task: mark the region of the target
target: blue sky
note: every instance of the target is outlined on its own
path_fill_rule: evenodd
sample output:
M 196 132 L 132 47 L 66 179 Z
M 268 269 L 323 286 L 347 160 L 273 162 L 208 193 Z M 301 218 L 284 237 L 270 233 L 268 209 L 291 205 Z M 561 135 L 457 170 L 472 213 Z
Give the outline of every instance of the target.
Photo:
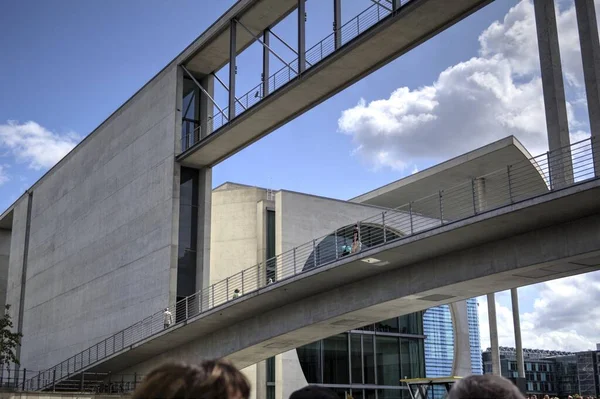
M 477 129 L 477 111 L 454 98 L 453 87 L 465 87 L 490 109 L 511 115 L 542 98 L 537 88 L 536 55 L 515 27 L 526 26 L 531 17 L 528 0 L 498 0 L 479 12 L 366 78 L 216 167 L 213 176 L 213 186 L 229 181 L 274 188 L 282 188 L 342 199 L 347 199 L 509 134 L 515 134 L 535 153 L 545 150 L 544 124 L 538 108 L 520 119 L 539 121 L 533 129 L 526 123 L 515 127 L 490 120 L 488 133 Z M 0 4 L 0 146 L 0 210 L 5 209 L 42 175 L 53 162 L 47 157 L 56 148 L 38 144 L 37 150 L 23 151 L 25 141 L 15 140 L 15 126 L 32 120 L 44 137 L 59 140 L 56 151 L 75 143 L 87 135 L 178 54 L 235 2 L 231 0 L 163 1 L 155 0 L 97 1 L 63 0 L 50 2 L 22 0 Z M 375 108 L 384 115 L 412 101 L 414 108 L 428 103 L 455 106 L 460 120 L 447 121 L 438 126 L 422 126 L 413 131 L 399 122 L 397 128 L 403 135 L 386 137 L 384 127 L 352 125 L 353 117 Z M 567 52 L 577 50 L 566 40 L 565 77 L 571 80 L 566 89 L 572 101 L 572 133 L 584 138 L 587 128 L 586 114 L 577 105 L 582 98 L 576 59 Z M 307 48 L 331 33 L 332 9 L 330 1 L 310 0 L 307 4 Z M 261 46 L 257 42 L 238 58 L 237 96 L 260 83 Z M 474 73 L 465 78 L 461 73 L 477 68 L 496 79 L 494 84 L 517 87 L 503 98 L 489 98 L 489 90 L 470 87 Z M 533 314 L 542 288 L 536 286 L 520 289 L 522 314 Z M 372 4 L 369 0 L 343 0 L 343 20 L 347 21 Z M 272 30 L 295 46 L 295 13 Z M 573 24 L 568 13 L 573 0 L 560 0 L 559 9 L 565 16 L 560 31 L 567 39 L 572 36 Z M 286 59 L 291 61 L 295 56 L 274 39 L 271 46 Z M 539 345 L 562 345 L 567 339 L 542 341 Z M 389 158 L 377 160 L 374 156 L 389 147 Z M 408 153 L 404 149 L 407 141 L 421 145 Z M 215 96 L 223 108 L 226 104 L 222 90 Z M 500 295 L 500 306 L 509 306 L 508 296 Z M 450 137 L 457 142 L 456 148 L 444 144 Z M 407 91 L 391 95 L 394 90 L 402 87 Z M 226 69 L 217 73 L 226 81 Z M 488 32 L 483 42 L 478 39 L 483 32 Z M 273 70 L 279 63 L 272 57 Z M 370 101 L 380 100 L 376 108 Z M 362 98 L 366 105 L 357 107 Z

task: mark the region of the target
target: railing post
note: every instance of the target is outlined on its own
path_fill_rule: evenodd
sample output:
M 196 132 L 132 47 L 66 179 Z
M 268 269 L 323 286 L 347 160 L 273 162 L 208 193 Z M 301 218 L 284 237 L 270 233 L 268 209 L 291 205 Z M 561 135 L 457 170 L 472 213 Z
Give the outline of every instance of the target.
M 387 241 L 387 234 L 385 220 L 385 212 L 382 212 L 382 218 L 383 236 L 383 243 L 386 243 Z
M 215 285 L 213 283 L 212 288 L 212 306 L 214 309 L 215 303 L 214 305 L 215 301 L 214 290 Z
M 443 190 L 440 190 L 439 193 L 439 202 L 440 216 L 440 220 L 442 226 L 444 224 L 443 209 Z
M 414 234 L 413 223 L 413 215 L 412 206 L 412 202 L 413 201 L 409 202 L 409 210 L 410 228 L 410 233 L 411 235 Z
M 187 320 L 189 316 L 188 301 L 189 303 L 188 297 L 187 297 L 183 300 L 185 300 L 185 320 Z
M 313 239 L 313 261 L 315 269 L 317 267 L 316 252 L 316 241 L 317 240 Z
M 83 392 L 84 390 L 84 374 L 86 373 L 82 372 L 81 374 L 80 383 L 80 392 Z
M 40 389 L 40 380 L 41 378 L 39 372 L 38 374 L 37 389 Z
M 512 185 L 511 180 L 511 165 L 507 165 L 507 177 L 508 183 L 509 197 L 509 201 L 512 205 L 513 201 Z
M 477 213 L 476 198 L 475 183 L 475 179 L 473 178 L 471 182 L 472 184 L 472 202 L 474 214 L 475 216 Z
M 53 372 L 53 378 L 52 387 L 52 391 L 55 392 L 56 378 L 56 369 L 54 369 Z
M 137 384 L 137 372 L 134 372 L 134 378 L 133 385 L 134 391 L 135 391 Z
M 28 369 L 24 368 L 23 370 L 22 387 L 23 392 L 25 389 L 26 374 L 26 370 Z
M 242 288 L 241 292 L 243 296 L 245 291 L 244 288 L 244 279 L 245 269 L 243 269 L 241 275 L 241 284 Z
M 356 18 L 357 24 L 357 36 L 360 35 L 360 29 L 359 20 L 359 16 L 358 14 Z
M 334 234 L 335 252 L 335 259 L 337 260 L 339 256 L 338 242 L 337 239 L 337 230 L 335 230 Z
M 552 173 L 551 166 L 550 151 L 548 151 L 547 154 L 548 173 L 549 179 L 549 186 L 551 192 L 553 190 Z
M 229 297 L 229 276 L 226 280 L 226 296 L 228 302 L 230 298 Z
M 297 273 L 296 266 L 296 247 L 294 247 L 293 250 L 293 261 L 294 271 L 294 275 L 298 274 Z

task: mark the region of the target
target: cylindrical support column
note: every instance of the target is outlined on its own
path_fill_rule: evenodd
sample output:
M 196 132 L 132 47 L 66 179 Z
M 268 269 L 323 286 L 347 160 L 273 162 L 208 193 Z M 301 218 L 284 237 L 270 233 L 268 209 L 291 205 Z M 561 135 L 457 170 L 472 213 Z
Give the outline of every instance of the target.
M 488 312 L 489 323 L 490 337 L 491 348 L 492 370 L 493 375 L 501 375 L 501 370 L 499 348 L 497 325 L 496 310 L 495 297 L 495 293 L 487 294 Z
M 265 97 L 269 94 L 270 90 L 269 86 L 270 68 L 270 55 L 269 51 L 270 41 L 270 33 L 269 29 L 266 29 L 263 34 L 263 41 L 266 46 L 262 46 L 263 54 L 263 68 L 262 75 L 263 91 L 262 96 Z
M 235 79 L 237 70 L 236 61 L 237 48 L 236 45 L 236 37 L 237 25 L 236 20 L 230 20 L 230 36 L 229 69 L 229 81 L 228 116 L 228 120 L 231 121 L 235 116 L 235 94 L 236 90 Z
M 521 334 L 519 305 L 517 288 L 513 288 L 511 291 L 511 297 L 513 317 L 515 339 L 516 355 L 518 374 L 518 376 L 524 378 L 525 374 L 523 351 Z
M 338 49 L 342 44 L 341 28 L 342 24 L 341 7 L 341 0 L 333 0 L 334 6 L 334 23 L 333 21 L 334 35 L 335 49 Z
M 589 117 L 592 140 L 592 151 L 594 163 L 594 172 L 596 177 L 600 177 L 600 43 L 596 15 L 594 0 L 575 0 L 575 6 L 577 18 L 581 51 Z
M 298 75 L 305 71 L 306 67 L 306 50 L 305 46 L 306 32 L 305 26 L 306 24 L 306 15 L 305 0 L 298 0 L 298 5 L 297 9 L 298 13 Z
M 535 16 L 544 100 L 549 149 L 549 172 L 554 188 L 561 188 L 573 183 L 573 174 L 571 157 L 569 131 L 563 78 L 557 27 L 554 0 L 534 0 Z

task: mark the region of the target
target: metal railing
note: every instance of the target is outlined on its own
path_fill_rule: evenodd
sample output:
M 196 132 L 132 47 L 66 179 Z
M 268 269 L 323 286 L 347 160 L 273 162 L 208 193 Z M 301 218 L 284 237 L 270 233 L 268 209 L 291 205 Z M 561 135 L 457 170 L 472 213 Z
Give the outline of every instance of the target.
M 563 188 L 599 177 L 600 171 L 594 172 L 591 138 L 552 153 L 548 153 L 520 162 L 410 202 L 394 209 L 384 209 L 372 217 L 338 229 L 325 236 L 319 237 L 233 275 L 175 303 L 172 325 L 164 326 L 164 311 L 159 311 L 28 380 L 26 386 L 31 390 L 48 388 L 48 382 L 63 380 L 105 359 L 128 349 L 132 345 L 152 337 L 202 314 L 235 301 L 270 284 L 282 281 L 357 253 L 367 248 L 372 248 L 475 216 L 488 211 L 529 199 Z M 564 181 L 552 181 L 551 177 L 559 169 L 563 171 Z
M 262 82 L 235 101 L 235 116 L 238 116 L 260 102 L 265 97 L 271 94 L 284 86 L 298 76 L 298 57 L 284 66 L 269 77 L 266 83 Z M 386 2 L 382 0 L 381 4 L 374 3 L 366 9 L 340 27 L 341 46 L 344 46 L 375 25 L 392 14 L 391 8 L 385 6 Z M 336 51 L 335 44 L 335 31 L 323 39 L 305 52 L 306 67 L 305 71 L 316 65 Z M 182 126 L 182 151 L 186 150 L 206 135 L 200 135 L 199 130 L 203 128 L 199 122 L 183 118 Z M 228 107 L 212 115 L 204 127 L 209 135 L 229 122 Z M 413 0 L 402 0 L 398 8 L 399 9 Z

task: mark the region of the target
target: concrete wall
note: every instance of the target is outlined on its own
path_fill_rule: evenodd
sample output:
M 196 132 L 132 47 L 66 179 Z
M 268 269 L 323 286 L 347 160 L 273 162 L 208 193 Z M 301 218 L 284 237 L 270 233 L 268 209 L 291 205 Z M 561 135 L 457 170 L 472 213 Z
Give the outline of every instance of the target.
M 174 161 L 175 150 L 178 140 L 175 133 L 177 72 L 173 67 L 165 70 L 105 122 L 33 187 L 23 332 L 22 366 L 38 370 L 52 366 L 165 306 L 173 300 L 172 267 L 173 224 L 178 220 L 173 202 L 179 184 Z M 19 203 L 15 212 L 11 258 L 9 300 L 14 303 L 20 260 L 23 224 L 23 205 Z
M 6 303 L 11 305 L 10 313 L 16 330 L 18 329 L 19 315 L 21 304 L 21 295 L 23 266 L 24 250 L 26 234 L 27 216 L 27 211 L 29 199 L 28 195 L 23 195 L 15 204 L 13 215 L 8 273 L 8 280 L 5 304 Z
M 11 239 L 11 230 L 6 230 L 0 229 L 0 310 L 3 311 L 6 301 L 7 284 L 8 276 L 9 262 Z

